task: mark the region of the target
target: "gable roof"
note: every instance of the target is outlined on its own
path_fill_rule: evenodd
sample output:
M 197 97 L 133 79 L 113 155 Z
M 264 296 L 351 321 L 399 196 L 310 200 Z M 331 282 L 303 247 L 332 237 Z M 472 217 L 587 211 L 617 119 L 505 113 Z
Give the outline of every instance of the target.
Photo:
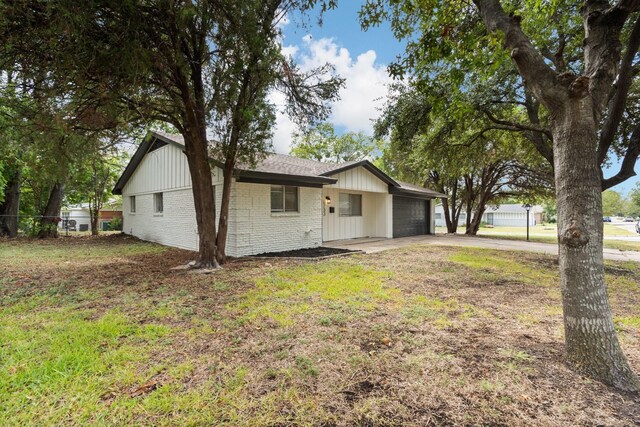
M 332 176 L 344 171 L 359 167 L 363 167 L 389 186 L 390 191 L 394 194 L 405 194 L 409 196 L 431 198 L 446 197 L 446 195 L 420 187 L 396 181 L 379 169 L 368 160 L 338 163 L 323 162 L 274 153 L 270 153 L 254 166 L 243 164 L 238 164 L 235 169 L 238 182 L 291 185 L 313 187 L 321 187 L 327 184 L 335 184 L 338 180 Z M 182 135 L 165 133 L 160 131 L 151 131 L 146 136 L 114 187 L 113 194 L 121 194 L 124 187 L 141 161 L 147 153 L 167 144 L 172 144 L 184 150 L 184 140 Z

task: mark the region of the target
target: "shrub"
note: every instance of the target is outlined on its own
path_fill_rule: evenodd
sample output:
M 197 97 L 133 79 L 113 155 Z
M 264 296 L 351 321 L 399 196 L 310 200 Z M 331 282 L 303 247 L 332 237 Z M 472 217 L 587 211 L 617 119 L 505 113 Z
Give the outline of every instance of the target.
M 109 230 L 112 231 L 122 231 L 123 223 L 122 218 L 116 217 L 111 220 L 109 224 Z

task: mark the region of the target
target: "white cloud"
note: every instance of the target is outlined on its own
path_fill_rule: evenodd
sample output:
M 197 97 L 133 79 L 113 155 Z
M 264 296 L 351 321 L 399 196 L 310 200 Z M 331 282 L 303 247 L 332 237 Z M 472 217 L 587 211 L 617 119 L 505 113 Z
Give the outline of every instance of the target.
M 388 90 L 388 85 L 392 80 L 387 73 L 385 64 L 376 64 L 376 54 L 374 50 L 369 50 L 357 56 L 354 61 L 348 49 L 339 46 L 334 39 L 324 38 L 316 40 L 310 35 L 306 35 L 303 39 L 303 46 L 290 45 L 283 48 L 284 54 L 293 56 L 299 64 L 302 70 L 308 70 L 329 63 L 334 66 L 337 74 L 346 79 L 345 86 L 340 92 L 340 100 L 332 104 L 332 112 L 328 121 L 338 127 L 343 127 L 348 131 L 362 131 L 368 134 L 372 134 L 372 120 L 379 116 L 379 108 L 384 104 Z M 296 128 L 294 123 L 280 111 L 277 115 L 273 141 L 275 151 L 281 153 L 288 153 L 291 145 L 291 134 Z M 274 93 L 270 99 L 278 106 L 284 105 L 284 99 L 281 94 Z

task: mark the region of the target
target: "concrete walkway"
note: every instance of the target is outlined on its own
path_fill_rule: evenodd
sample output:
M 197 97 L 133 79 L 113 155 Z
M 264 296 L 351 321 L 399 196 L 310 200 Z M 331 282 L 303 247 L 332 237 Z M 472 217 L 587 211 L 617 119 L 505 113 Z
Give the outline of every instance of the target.
M 556 244 L 478 237 L 438 234 L 440 235 L 423 235 L 392 239 L 374 238 L 369 238 L 333 241 L 324 243 L 322 246 L 345 249 L 360 250 L 366 253 L 372 253 L 414 245 L 430 245 L 459 246 L 516 251 L 526 251 L 557 255 L 558 249 Z M 604 248 L 604 258 L 610 260 L 640 262 L 640 252 L 632 251 L 623 251 Z

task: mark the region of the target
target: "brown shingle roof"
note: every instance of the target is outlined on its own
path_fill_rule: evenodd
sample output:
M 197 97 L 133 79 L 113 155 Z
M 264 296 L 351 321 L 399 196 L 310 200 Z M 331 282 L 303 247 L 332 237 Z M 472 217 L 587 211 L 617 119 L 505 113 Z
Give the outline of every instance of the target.
M 411 184 L 395 181 L 368 161 L 357 161 L 338 163 L 323 162 L 295 157 L 281 154 L 270 153 L 253 167 L 246 165 L 237 165 L 236 170 L 240 172 L 240 177 L 245 176 L 255 178 L 259 176 L 273 176 L 286 177 L 290 180 L 298 179 L 302 182 L 313 182 L 317 185 L 336 183 L 336 179 L 330 176 L 358 166 L 364 167 L 390 186 L 395 194 L 404 194 L 410 196 L 420 196 L 428 198 L 446 196 L 431 190 Z M 158 139 L 168 143 L 184 146 L 184 139 L 182 135 L 168 133 L 160 131 L 152 131 L 148 136 L 135 154 L 114 188 L 114 194 L 119 194 L 154 139 Z

